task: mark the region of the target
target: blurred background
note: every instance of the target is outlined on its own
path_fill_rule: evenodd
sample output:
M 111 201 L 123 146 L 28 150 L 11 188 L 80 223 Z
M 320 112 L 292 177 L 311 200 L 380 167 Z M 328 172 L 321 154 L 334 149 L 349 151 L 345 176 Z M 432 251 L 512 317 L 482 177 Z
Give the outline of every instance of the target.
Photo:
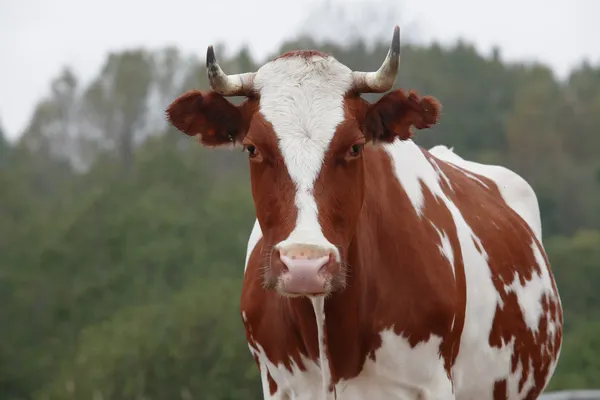
M 441 123 L 433 130 L 418 132 L 415 140 L 424 147 L 445 143 L 466 159 L 507 166 L 524 176 L 535 188 L 541 209 L 545 242 L 564 305 L 565 335 L 561 359 L 548 391 L 600 388 L 600 45 L 600 3 L 594 0 L 511 0 L 484 2 L 473 0 L 371 1 L 285 0 L 221 0 L 217 2 L 178 0 L 150 3 L 139 0 L 90 2 L 70 0 L 2 0 L 0 7 L 0 400 L 261 399 L 259 374 L 246 345 L 238 307 L 246 244 L 254 219 L 246 156 L 238 151 L 209 151 L 166 125 L 163 111 L 178 95 L 192 88 L 208 89 L 204 63 L 205 48 L 212 43 L 226 73 L 253 71 L 268 60 L 289 49 L 313 48 L 327 51 L 355 70 L 375 70 L 388 50 L 394 24 L 401 24 L 402 60 L 397 86 L 436 96 L 444 105 Z

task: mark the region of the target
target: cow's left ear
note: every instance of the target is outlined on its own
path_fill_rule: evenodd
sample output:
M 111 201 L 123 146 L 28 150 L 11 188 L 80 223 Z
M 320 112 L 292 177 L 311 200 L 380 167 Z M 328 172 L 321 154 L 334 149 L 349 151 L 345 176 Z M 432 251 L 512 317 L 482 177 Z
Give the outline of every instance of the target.
M 419 97 L 413 90 L 407 95 L 401 88 L 385 94 L 379 101 L 370 105 L 365 115 L 362 125 L 363 132 L 367 138 L 375 143 L 380 141 L 387 142 L 393 142 L 398 136 L 402 141 L 412 137 L 411 126 L 420 129 L 429 128 L 438 122 L 441 106 L 437 99 L 431 96 Z

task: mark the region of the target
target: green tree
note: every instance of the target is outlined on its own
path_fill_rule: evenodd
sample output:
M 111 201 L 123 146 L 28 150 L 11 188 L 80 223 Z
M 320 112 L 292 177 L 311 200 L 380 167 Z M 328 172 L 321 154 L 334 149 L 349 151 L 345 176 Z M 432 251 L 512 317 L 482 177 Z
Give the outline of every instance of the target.
M 4 168 L 8 165 L 10 153 L 11 151 L 11 147 L 6 137 L 1 122 L 0 125 L 0 169 Z
M 107 150 L 114 152 L 121 167 L 121 172 L 127 175 L 133 166 L 134 149 L 147 134 L 144 130 L 145 117 L 148 110 L 148 100 L 153 74 L 153 56 L 146 51 L 138 50 L 110 54 L 97 79 L 86 89 L 82 99 L 83 115 L 86 122 L 85 139 L 91 148 L 92 154 Z

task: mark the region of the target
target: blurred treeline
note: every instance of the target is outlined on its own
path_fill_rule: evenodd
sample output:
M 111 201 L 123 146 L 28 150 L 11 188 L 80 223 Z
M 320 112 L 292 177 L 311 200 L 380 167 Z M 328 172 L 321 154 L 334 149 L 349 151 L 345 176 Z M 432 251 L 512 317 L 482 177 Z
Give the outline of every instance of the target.
M 224 150 L 208 151 L 192 140 L 166 126 L 163 110 L 176 96 L 191 88 L 208 88 L 203 61 L 169 48 L 155 51 L 137 50 L 109 54 L 94 80 L 84 86 L 68 68 L 51 82 L 48 97 L 41 99 L 25 131 L 16 143 L 0 140 L 0 400 L 49 399 L 137 400 L 142 399 L 261 399 L 259 375 L 246 344 L 238 307 L 246 244 L 254 218 L 245 153 Z M 434 130 L 418 132 L 416 141 L 426 147 L 443 142 L 463 157 L 477 161 L 505 165 L 520 173 L 535 187 L 542 212 L 545 240 L 565 306 L 566 334 L 561 361 L 550 389 L 600 387 L 600 66 L 582 65 L 560 82 L 546 65 L 506 64 L 497 50 L 486 58 L 469 45 L 460 42 L 450 47 L 404 45 L 398 86 L 438 97 L 444 105 L 442 121 Z M 390 43 L 372 47 L 358 41 L 344 48 L 303 38 L 285 44 L 272 55 L 292 49 L 315 48 L 327 51 L 355 70 L 374 70 L 380 65 Z M 216 50 L 225 72 L 255 71 L 264 60 L 253 60 L 245 48 L 228 59 L 219 45 Z

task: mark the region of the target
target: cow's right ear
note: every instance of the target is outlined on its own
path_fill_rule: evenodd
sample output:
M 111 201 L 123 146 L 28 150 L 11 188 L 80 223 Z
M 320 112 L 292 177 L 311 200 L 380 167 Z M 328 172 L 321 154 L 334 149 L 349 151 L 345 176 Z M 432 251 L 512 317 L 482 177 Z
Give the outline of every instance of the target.
M 247 111 L 247 102 L 239 106 L 234 105 L 223 96 L 215 92 L 203 92 L 195 90 L 179 96 L 166 110 L 167 120 L 177 129 L 190 136 L 199 136 L 199 140 L 203 145 L 212 147 L 241 142 L 247 132 L 251 115 Z

